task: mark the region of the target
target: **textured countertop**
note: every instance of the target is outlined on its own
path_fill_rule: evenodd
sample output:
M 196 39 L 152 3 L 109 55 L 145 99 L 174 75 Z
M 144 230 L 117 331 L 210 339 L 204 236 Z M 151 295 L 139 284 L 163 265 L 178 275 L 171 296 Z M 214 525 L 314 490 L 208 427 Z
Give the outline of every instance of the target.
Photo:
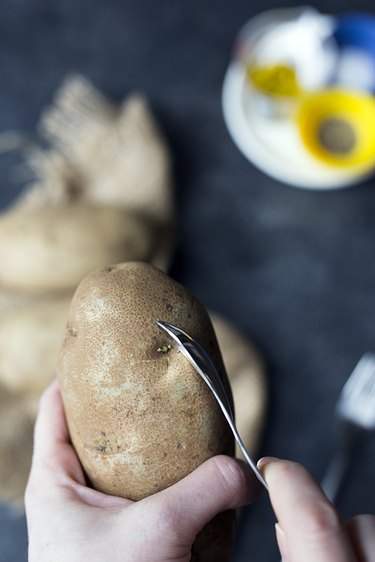
M 259 456 L 266 454 L 302 461 L 319 480 L 331 456 L 336 430 L 332 412 L 340 389 L 363 352 L 375 348 L 375 179 L 354 188 L 321 193 L 288 187 L 262 174 L 238 152 L 226 130 L 221 109 L 221 87 L 236 32 L 247 19 L 262 9 L 279 6 L 276 2 L 245 1 L 111 0 L 100 2 L 96 0 L 2 0 L 0 7 L 0 132 L 15 128 L 33 132 L 43 105 L 48 104 L 65 75 L 72 71 L 82 72 L 116 102 L 133 90 L 145 92 L 167 137 L 174 160 L 179 242 L 171 274 L 191 289 L 209 309 L 218 311 L 237 324 L 252 338 L 266 359 L 270 395 L 269 416 Z M 246 509 L 241 519 L 235 561 L 277 562 L 278 558 L 273 526 L 274 520 L 266 495 L 255 505 Z M 375 439 L 371 440 L 354 466 L 340 503 L 344 516 L 374 511 Z M 0 561 L 21 562 L 26 559 L 26 532 L 23 518 L 12 519 L 6 509 L 0 508 Z M 8 157 L 0 160 L 0 203 L 3 207 L 17 194 L 8 174 Z M 354 8 L 351 2 L 330 0 L 314 5 L 330 12 Z M 355 10 L 370 8 L 370 0 L 356 1 Z

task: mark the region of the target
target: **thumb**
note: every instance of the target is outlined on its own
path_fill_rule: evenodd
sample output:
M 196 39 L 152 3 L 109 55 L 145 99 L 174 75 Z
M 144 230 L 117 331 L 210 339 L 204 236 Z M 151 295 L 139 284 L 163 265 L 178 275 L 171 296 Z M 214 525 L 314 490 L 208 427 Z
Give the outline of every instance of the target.
M 240 507 L 252 502 L 259 493 L 260 485 L 245 463 L 237 459 L 220 455 L 206 461 L 190 474 L 182 480 L 169 488 L 158 494 L 158 501 L 162 501 L 167 512 L 173 512 L 176 526 L 184 530 L 185 536 L 190 536 L 192 540 L 200 530 L 219 513 Z

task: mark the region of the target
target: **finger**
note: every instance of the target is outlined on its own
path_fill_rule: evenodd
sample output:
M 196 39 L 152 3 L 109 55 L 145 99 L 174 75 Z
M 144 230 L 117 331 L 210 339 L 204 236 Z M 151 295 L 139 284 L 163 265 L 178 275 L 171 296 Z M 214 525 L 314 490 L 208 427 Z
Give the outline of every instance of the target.
M 39 453 L 44 455 L 49 454 L 55 450 L 56 446 L 62 443 L 67 443 L 69 439 L 68 429 L 66 424 L 64 411 L 59 386 L 56 379 L 44 392 L 41 397 L 39 406 L 39 410 L 35 428 L 35 441 Z
M 337 513 L 306 469 L 300 465 L 296 463 L 274 459 L 270 462 L 262 458 L 258 465 L 261 469 L 269 486 L 270 498 L 279 523 L 278 534 L 278 541 L 285 562 L 317 562 L 330 562 L 334 561 L 347 562 L 354 562 L 356 558 L 352 547 Z
M 356 516 L 347 522 L 346 525 L 347 530 L 355 551 L 356 551 L 359 562 L 371 562 L 374 560 L 375 546 L 375 515 L 369 515 L 365 514 Z
M 260 484 L 249 470 L 246 464 L 237 459 L 224 456 L 216 456 L 206 461 L 189 475 L 181 481 L 153 497 L 158 503 L 164 518 L 168 518 L 169 513 L 176 527 L 184 530 L 185 536 L 193 540 L 196 534 L 217 514 L 227 510 L 240 507 L 252 502 L 259 493 L 261 488 Z
M 35 427 L 34 442 L 34 451 L 32 467 L 27 492 L 28 498 L 45 493 L 51 494 L 63 492 L 64 496 L 98 507 L 124 507 L 134 502 L 122 498 L 105 494 L 86 486 L 84 473 L 76 454 L 69 440 L 69 434 L 65 418 L 64 410 L 58 383 L 54 381 L 47 389 L 41 397 L 39 411 Z
M 61 475 L 69 476 L 79 483 L 84 484 L 85 482 L 83 471 L 74 450 L 69 441 L 69 434 L 65 418 L 64 409 L 58 384 L 55 380 L 47 389 L 43 394 L 40 401 L 39 410 L 35 426 L 34 437 L 33 470 L 36 466 L 43 471 L 44 477 L 47 473 L 52 476 L 61 477 Z

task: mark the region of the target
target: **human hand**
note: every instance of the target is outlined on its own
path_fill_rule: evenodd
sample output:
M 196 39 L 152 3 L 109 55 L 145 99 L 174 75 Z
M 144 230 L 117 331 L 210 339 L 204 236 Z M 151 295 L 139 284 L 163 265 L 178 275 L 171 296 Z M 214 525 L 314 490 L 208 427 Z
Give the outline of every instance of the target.
M 85 479 L 81 466 L 70 442 L 58 386 L 56 382 L 43 394 L 35 430 L 33 462 L 25 497 L 26 510 L 29 538 L 29 562 L 81 562 L 86 559 L 92 562 L 133 562 L 190 561 L 192 544 L 199 531 L 218 513 L 245 505 L 254 499 L 258 486 L 255 479 L 241 462 L 225 456 L 211 458 L 180 482 L 163 491 L 138 502 L 104 494 L 86 486 Z
M 276 535 L 282 557 L 284 562 L 375 562 L 375 515 L 358 515 L 344 524 L 333 506 L 305 468 L 296 463 L 267 457 L 258 461 L 258 466 L 261 470 L 269 486 L 270 497 L 278 522 L 276 526 Z

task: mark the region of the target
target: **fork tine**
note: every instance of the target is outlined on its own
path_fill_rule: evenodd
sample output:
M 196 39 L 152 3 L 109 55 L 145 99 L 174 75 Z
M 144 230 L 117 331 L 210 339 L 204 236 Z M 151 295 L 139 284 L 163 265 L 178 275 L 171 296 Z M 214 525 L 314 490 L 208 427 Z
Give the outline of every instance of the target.
M 230 401 L 226 390 L 213 362 L 209 356 L 199 343 L 181 329 L 162 321 L 158 320 L 156 322 L 160 329 L 169 334 L 173 341 L 177 344 L 177 348 L 191 364 L 210 389 L 221 409 L 242 452 L 246 460 L 261 483 L 268 491 L 268 485 L 257 466 L 249 454 L 236 426 Z
M 352 457 L 355 453 L 355 448 L 361 441 L 361 437 L 367 432 L 375 429 L 375 353 L 367 352 L 360 360 L 345 384 L 338 398 L 336 410 L 339 419 L 344 423 L 341 428 L 341 438 L 338 442 L 338 447 L 334 456 L 326 471 L 322 481 L 322 489 L 330 500 L 334 501 L 340 489 Z
M 338 412 L 343 419 L 359 425 L 364 428 L 369 430 L 375 427 L 375 353 L 366 353 L 358 363 L 345 385 L 340 395 L 337 405 Z

